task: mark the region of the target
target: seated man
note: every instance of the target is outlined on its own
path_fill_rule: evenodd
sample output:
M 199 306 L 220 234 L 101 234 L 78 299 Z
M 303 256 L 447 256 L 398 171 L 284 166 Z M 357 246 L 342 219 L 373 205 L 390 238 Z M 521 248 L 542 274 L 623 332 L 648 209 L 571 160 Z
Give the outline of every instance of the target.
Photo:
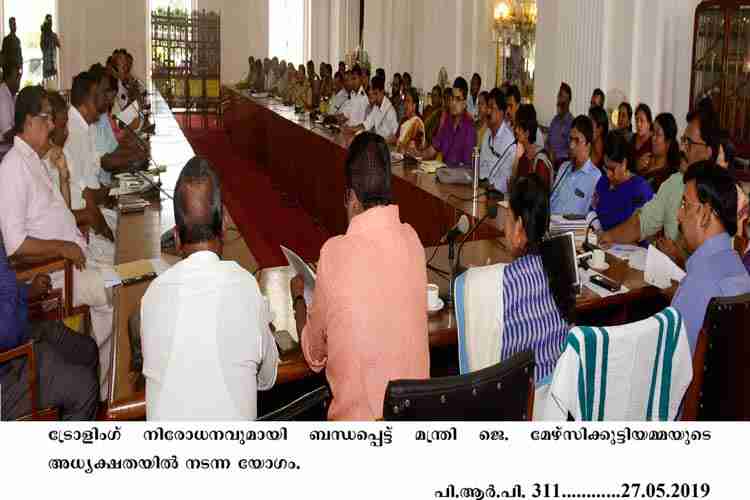
M 508 193 L 509 181 L 512 175 L 514 159 L 516 154 L 516 148 L 513 131 L 509 127 L 505 118 L 507 107 L 505 96 L 497 87 L 490 92 L 488 102 L 488 131 L 482 140 L 480 154 L 480 177 L 487 179 L 493 188 L 503 193 Z
M 593 125 L 590 119 L 584 115 L 579 115 L 573 122 L 570 131 L 569 157 L 572 159 L 562 164 L 553 183 L 551 194 L 551 213 L 561 215 L 572 215 L 585 216 L 589 211 L 596 186 L 601 176 L 601 171 L 590 161 L 590 147 L 593 136 Z
M 99 175 L 102 169 L 100 158 L 95 149 L 91 126 L 98 120 L 100 114 L 97 106 L 99 98 L 99 81 L 96 75 L 89 72 L 84 72 L 77 75 L 73 80 L 68 126 L 69 134 L 64 149 L 67 158 L 70 175 L 71 207 L 73 211 L 86 210 L 92 229 L 96 234 L 91 237 L 91 246 L 98 260 L 107 264 L 112 264 L 114 257 L 114 237 L 112 225 L 117 225 L 112 216 L 108 222 L 100 206 L 108 201 L 108 188 L 100 186 Z
M 0 159 L 12 146 L 13 141 L 9 133 L 13 127 L 14 123 L 15 103 L 15 97 L 19 90 L 21 78 L 21 71 L 17 66 L 8 65 L 3 69 L 4 81 L 0 88 Z
M 69 178 L 70 174 L 67 166 L 68 162 L 63 149 L 68 136 L 68 108 L 67 104 L 60 94 L 50 90 L 47 94 L 52 111 L 54 128 L 50 133 L 47 152 L 42 151 L 42 157 L 53 184 L 60 192 L 66 204 L 70 209 L 70 189 Z M 74 212 L 77 224 L 88 224 L 86 210 Z
M 657 247 L 679 264 L 683 263 L 686 255 L 677 217 L 685 187 L 683 176 L 691 164 L 712 159 L 718 150 L 718 139 L 713 125 L 714 119 L 709 113 L 695 111 L 687 114 L 688 125 L 681 140 L 681 150 L 682 160 L 679 171 L 671 175 L 660 187 L 654 198 L 623 223 L 599 235 L 599 243 L 605 245 L 614 243 L 631 244 L 653 237 L 663 231 L 664 237 L 656 241 Z
M 221 260 L 225 225 L 219 179 L 206 159 L 195 157 L 186 164 L 177 181 L 174 202 L 176 244 L 184 259 L 158 277 L 151 283 L 142 300 L 141 319 L 143 354 L 143 372 L 146 378 L 146 408 L 148 420 L 256 420 L 256 391 L 272 388 L 276 378 L 278 358 L 277 347 L 269 329 L 269 312 L 254 277 L 235 262 Z
M 332 98 L 329 108 L 329 114 L 334 115 L 338 114 L 341 110 L 346 102 L 349 98 L 349 93 L 347 88 L 345 88 L 345 79 L 344 75 L 337 71 L 334 78 L 334 86 L 335 94 Z
M 97 261 L 77 227 L 75 218 L 66 205 L 59 191 L 55 189 L 40 156 L 48 149 L 49 133 L 52 126 L 52 111 L 44 90 L 40 87 L 27 87 L 19 93 L 16 103 L 16 116 L 14 145 L 0 164 L 0 227 L 7 256 L 26 262 L 36 262 L 54 258 L 67 258 L 76 266 L 73 278 L 73 302 L 75 306 L 85 304 L 90 305 L 93 331 L 100 353 L 100 383 L 103 399 L 107 394 L 111 363 L 112 309 L 101 272 L 103 264 Z M 59 271 L 51 276 L 55 288 L 62 288 L 63 272 Z
M 111 118 L 111 111 L 116 91 L 117 80 L 112 76 L 108 74 L 103 66 L 97 64 L 91 67 L 90 72 L 98 82 L 96 101 L 97 110 L 99 117 L 89 129 L 90 134 L 94 136 L 95 153 L 99 160 L 100 171 L 99 176 L 100 184 L 109 187 L 112 183 L 112 174 L 126 171 L 131 168 L 134 162 L 145 160 L 145 153 L 141 151 L 132 136 L 127 134 L 123 136 L 128 142 L 118 143 L 112 127 Z
M 97 375 L 98 354 L 96 344 L 92 338 L 69 331 L 62 322 L 49 322 L 29 323 L 27 319 L 27 309 L 28 303 L 41 297 L 50 290 L 50 280 L 48 276 L 36 275 L 30 286 L 16 282 L 15 272 L 9 267 L 4 245 L 0 244 L 0 353 L 13 349 L 33 339 L 38 384 L 37 403 L 39 409 L 54 407 L 59 411 L 62 420 L 94 420 L 97 407 L 99 390 Z M 21 357 L 0 365 L 0 386 L 2 390 L 0 405 L 2 412 L 0 420 L 13 420 L 31 414 L 31 399 L 29 379 L 28 358 Z
M 368 131 L 376 133 L 388 141 L 393 139 L 398 129 L 399 124 L 397 120 L 396 112 L 390 101 L 385 95 L 384 88 L 385 84 L 384 80 L 376 76 L 372 81 L 369 93 L 371 97 L 372 107 L 371 111 L 363 123 L 349 130 L 355 133 L 362 131 Z
M 476 133 L 471 115 L 466 112 L 466 102 L 468 91 L 468 86 L 464 78 L 458 77 L 454 82 L 452 90 L 452 98 L 450 104 L 450 115 L 441 125 L 437 134 L 432 140 L 432 144 L 423 151 L 413 151 L 412 155 L 421 156 L 426 160 L 431 160 L 437 157 L 438 153 L 442 153 L 444 163 L 453 166 L 470 166 L 473 149 L 476 143 Z
M 386 384 L 393 379 L 425 379 L 429 377 L 429 351 L 427 331 L 426 296 L 427 276 L 424 250 L 414 229 L 409 225 L 400 222 L 398 205 L 392 205 L 390 153 L 384 140 L 375 134 L 365 132 L 356 136 L 350 148 L 345 165 L 346 177 L 346 203 L 349 226 L 346 235 L 334 237 L 326 242 L 321 250 L 315 290 L 309 312 L 305 301 L 303 279 L 297 275 L 290 286 L 301 346 L 307 363 L 316 373 L 324 369 L 334 397 L 327 417 L 332 420 L 373 420 L 381 418 Z
M 350 127 L 355 127 L 361 124 L 365 121 L 365 116 L 369 101 L 368 96 L 364 88 L 367 82 L 363 79 L 361 68 L 356 64 L 348 75 L 350 75 L 349 82 L 350 97 L 343 107 L 341 111 L 340 121 Z
M 671 303 L 682 315 L 686 325 L 691 351 L 695 350 L 698 335 L 703 325 L 707 306 L 713 297 L 730 297 L 750 292 L 750 276 L 732 245 L 732 238 L 737 230 L 737 194 L 735 181 L 726 170 L 709 161 L 703 161 L 690 166 L 684 177 L 685 189 L 678 215 L 679 224 L 691 255 L 686 264 L 687 275 L 682 281 Z

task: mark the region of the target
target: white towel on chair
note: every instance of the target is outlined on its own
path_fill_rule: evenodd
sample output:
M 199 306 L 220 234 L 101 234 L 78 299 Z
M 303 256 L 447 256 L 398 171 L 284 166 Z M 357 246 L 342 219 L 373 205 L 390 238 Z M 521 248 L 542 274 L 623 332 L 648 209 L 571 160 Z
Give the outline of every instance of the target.
M 550 390 L 551 396 L 564 415 L 570 414 L 577 420 L 616 420 L 621 421 L 672 420 L 676 418 L 685 392 L 692 378 L 692 361 L 684 324 L 678 311 L 670 307 L 648 319 L 626 325 L 605 328 L 593 327 L 576 327 L 569 332 L 565 349 L 556 366 Z

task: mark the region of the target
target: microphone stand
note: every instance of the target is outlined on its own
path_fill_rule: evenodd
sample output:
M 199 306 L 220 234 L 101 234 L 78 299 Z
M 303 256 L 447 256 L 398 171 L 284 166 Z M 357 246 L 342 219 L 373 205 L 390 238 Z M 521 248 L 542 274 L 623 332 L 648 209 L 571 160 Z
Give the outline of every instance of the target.
M 451 259 L 451 252 L 452 246 L 449 246 L 449 256 L 450 268 L 449 285 L 450 295 L 446 301 L 446 305 L 451 306 L 453 305 L 453 299 L 455 291 L 455 281 L 458 275 L 466 270 L 460 265 L 460 259 L 462 250 L 465 244 L 477 229 L 489 218 L 495 218 L 497 215 L 497 206 L 494 202 L 490 202 L 487 206 L 487 213 L 480 219 L 478 223 L 469 230 L 459 245 L 455 260 Z
M 118 118 L 116 118 L 118 125 L 122 128 L 126 129 L 135 139 L 143 153 L 147 155 L 149 164 L 158 168 L 153 161 L 145 141 L 139 137 L 137 133 L 132 130 L 128 125 Z M 144 180 L 153 187 L 165 195 L 168 199 L 173 200 L 173 197 L 161 187 L 161 182 L 155 183 L 146 175 L 145 176 L 139 168 L 133 168 L 128 171 L 143 180 Z
M 596 215 L 589 223 L 587 226 L 584 241 L 582 247 L 585 251 L 590 252 L 594 250 L 598 250 L 600 247 L 589 242 L 589 234 L 594 222 L 600 219 Z

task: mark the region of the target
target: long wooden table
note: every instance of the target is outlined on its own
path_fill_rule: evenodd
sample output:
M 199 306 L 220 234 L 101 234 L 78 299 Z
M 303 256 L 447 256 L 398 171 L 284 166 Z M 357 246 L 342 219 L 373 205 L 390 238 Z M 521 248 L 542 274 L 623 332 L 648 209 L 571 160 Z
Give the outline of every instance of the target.
M 226 87 L 227 102 L 224 112 L 224 123 L 236 152 L 267 171 L 276 185 L 300 203 L 304 210 L 332 234 L 343 234 L 347 228 L 346 214 L 343 209 L 345 192 L 345 161 L 348 147 L 354 137 L 340 133 L 335 134 L 321 126 L 311 122 L 308 116 L 295 114 L 294 110 L 270 98 L 256 99 L 232 87 Z M 435 174 L 423 174 L 414 166 L 395 164 L 392 168 L 392 189 L 394 200 L 399 206 L 402 221 L 412 225 L 425 246 L 436 245 L 463 213 L 475 221 L 486 214 L 487 202 L 482 196 L 475 200 L 470 186 L 446 185 L 437 183 Z M 500 235 L 503 221 L 490 221 L 478 231 L 478 238 L 492 238 Z
M 394 172 L 401 186 L 395 190 L 402 217 L 415 216 L 420 209 L 427 212 L 425 217 L 418 216 L 411 222 L 422 229 L 420 237 L 439 241 L 444 229 L 461 213 L 481 217 L 485 208 L 480 204 L 466 203 L 457 198 L 468 198 L 469 188 L 436 184 L 433 177 L 395 167 Z M 131 356 L 127 322 L 130 315 L 137 311 L 149 282 L 127 286 L 117 287 L 114 292 L 114 329 L 113 372 L 107 411 L 104 418 L 118 420 L 145 419 L 145 391 L 141 379 L 130 371 Z M 116 264 L 160 257 L 173 262 L 177 258 L 161 254 L 160 235 L 175 225 L 171 201 L 156 202 L 142 213 L 121 215 L 117 231 Z M 156 134 L 151 140 L 152 156 L 157 164 L 167 166 L 167 172 L 161 176 L 164 189 L 171 193 L 180 171 L 194 153 L 162 97 L 156 94 L 152 99 L 152 116 L 156 126 Z M 586 290 L 579 296 L 576 309 L 580 313 L 636 303 L 652 298 L 665 297 L 665 293 L 644 283 L 642 273 L 629 268 L 625 263 L 608 255 L 610 268 L 605 274 L 631 288 L 629 293 L 603 299 Z M 289 331 L 294 337 L 297 333 L 288 289 L 291 272 L 288 267 L 264 269 L 257 275 L 261 291 L 269 300 L 275 316 L 274 324 L 277 329 Z M 462 256 L 463 265 L 479 265 L 511 261 L 501 239 L 496 238 L 502 225 L 503 209 L 498 220 L 481 236 L 490 238 L 467 243 Z M 336 177 L 322 172 L 326 165 L 343 175 L 343 166 L 329 165 L 343 159 L 344 149 L 336 138 L 324 136 L 295 124 L 282 122 L 276 125 L 292 128 L 294 133 L 320 135 L 320 143 L 313 147 L 324 148 L 325 142 L 333 149 L 315 161 L 319 179 L 328 178 L 314 185 L 319 188 Z M 427 334 L 432 348 L 456 346 L 456 326 L 452 309 L 446 308 L 429 318 Z M 343 184 L 337 186 L 341 196 L 335 193 L 330 195 L 335 201 L 325 208 L 329 201 L 314 194 L 307 198 L 308 210 L 319 206 L 332 231 L 346 215 L 343 206 Z M 278 370 L 277 385 L 306 379 L 312 374 L 298 351 L 283 356 Z M 252 273 L 258 268 L 242 238 L 235 238 L 225 249 L 225 258 L 236 260 Z M 432 264 L 439 269 L 447 269 L 447 246 L 438 247 Z M 269 116 L 260 122 L 249 121 L 252 125 L 244 134 L 268 135 L 268 130 L 262 128 Z M 430 272 L 430 281 L 439 285 L 443 296 L 447 295 L 448 282 L 438 274 Z M 252 154 L 263 154 L 264 145 L 260 141 Z M 270 112 L 272 108 L 257 106 L 256 111 Z M 435 249 L 428 247 L 426 251 L 428 258 Z M 289 178 L 277 177 L 280 181 L 291 182 Z M 317 143 L 308 137 L 306 143 Z M 300 151 L 301 156 L 313 157 Z

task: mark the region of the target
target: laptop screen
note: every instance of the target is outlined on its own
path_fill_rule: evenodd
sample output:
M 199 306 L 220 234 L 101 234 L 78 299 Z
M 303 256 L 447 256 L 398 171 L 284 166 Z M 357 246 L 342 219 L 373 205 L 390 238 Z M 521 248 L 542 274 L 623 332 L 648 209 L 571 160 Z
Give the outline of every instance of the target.
M 544 250 L 543 254 L 554 256 L 554 268 L 558 269 L 565 283 L 570 283 L 571 288 L 580 285 L 579 271 L 577 263 L 577 258 L 574 234 L 573 232 L 564 232 L 566 233 L 555 234 L 543 242 Z

